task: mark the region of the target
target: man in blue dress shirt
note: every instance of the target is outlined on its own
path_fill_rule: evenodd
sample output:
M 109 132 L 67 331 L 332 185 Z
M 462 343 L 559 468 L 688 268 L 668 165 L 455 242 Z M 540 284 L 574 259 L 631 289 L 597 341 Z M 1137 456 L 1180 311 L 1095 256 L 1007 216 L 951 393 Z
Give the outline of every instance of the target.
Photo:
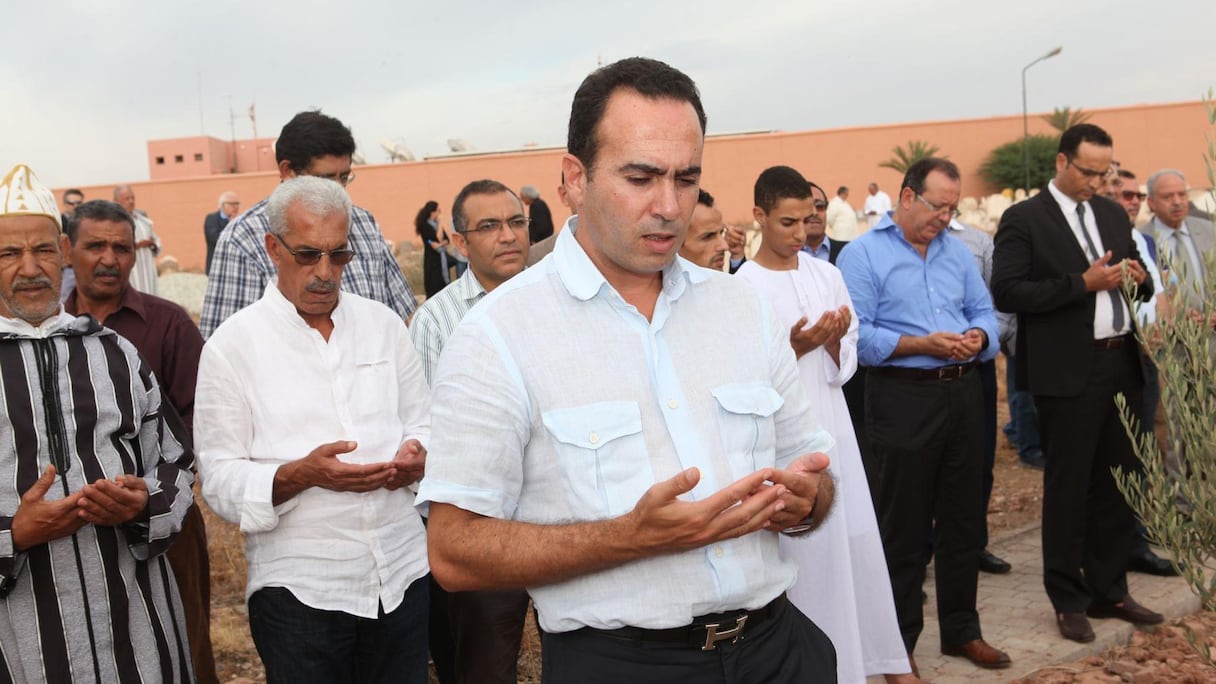
M 873 229 L 845 247 L 838 260 L 859 320 L 859 362 L 871 367 L 866 386 L 866 428 L 882 470 L 876 505 L 900 626 L 910 655 L 923 628 L 921 588 L 925 576 L 924 531 L 935 520 L 937 600 L 943 654 L 963 656 L 985 669 L 1009 667 L 1009 656 L 983 641 L 976 605 L 976 582 L 982 542 L 981 454 L 982 390 L 977 365 L 996 356 L 998 344 L 997 322 L 988 291 L 969 249 L 945 230 L 956 211 L 962 185 L 957 167 L 946 159 L 928 158 L 913 165 L 905 175 L 895 208 L 880 219 Z

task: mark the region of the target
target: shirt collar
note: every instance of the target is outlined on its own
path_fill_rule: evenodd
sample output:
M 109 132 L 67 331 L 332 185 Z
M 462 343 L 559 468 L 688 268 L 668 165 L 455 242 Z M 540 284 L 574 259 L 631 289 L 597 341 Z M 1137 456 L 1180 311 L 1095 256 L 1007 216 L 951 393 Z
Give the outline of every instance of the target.
M 23 319 L 0 316 L 0 334 L 29 338 L 46 338 L 61 330 L 70 326 L 75 322 L 76 317 L 65 312 L 61 304 L 57 313 L 51 316 L 35 327 Z
M 575 238 L 579 217 L 575 214 L 567 220 L 555 243 L 553 252 L 554 268 L 570 295 L 584 301 L 592 299 L 604 289 L 612 290 L 612 288 Z M 708 269 L 696 267 L 686 267 L 684 259 L 677 257 L 662 270 L 662 291 L 674 300 L 683 293 L 687 284 L 703 282 L 710 277 Z
M 474 274 L 472 268 L 466 268 L 464 273 L 450 287 L 455 288 L 453 294 L 466 301 L 473 301 L 484 295 L 487 291 Z
M 1075 214 L 1077 205 L 1082 204 L 1069 197 L 1059 190 L 1055 183 L 1054 177 L 1048 184 L 1048 188 L 1053 197 L 1059 205 L 1066 217 Z
M 813 249 L 804 245 L 801 251 L 803 251 L 813 256 L 817 256 L 821 254 L 830 254 L 831 239 L 825 234 L 822 241 L 818 247 Z
M 1159 219 L 1155 214 L 1153 220 L 1157 227 L 1156 230 L 1162 230 L 1169 234 L 1175 232 L 1179 234 L 1189 236 L 1189 232 L 1185 218 L 1184 219 L 1177 229 L 1172 228 Z
M 143 293 L 128 285 L 122 295 L 115 313 L 125 308 L 130 310 L 134 313 L 143 321 L 147 321 L 146 299 Z M 64 303 L 64 310 L 73 315 L 79 314 L 78 289 L 72 289 Z

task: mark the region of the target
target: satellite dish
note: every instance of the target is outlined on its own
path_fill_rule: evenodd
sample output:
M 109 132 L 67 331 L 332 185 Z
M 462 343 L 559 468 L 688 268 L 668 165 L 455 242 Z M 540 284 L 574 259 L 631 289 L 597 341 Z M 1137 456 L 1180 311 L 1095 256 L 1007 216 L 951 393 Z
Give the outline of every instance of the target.
M 365 165 L 366 161 L 362 155 L 357 152 L 352 154 L 351 159 L 353 165 Z
M 402 142 L 380 139 L 379 144 L 387 154 L 391 163 L 416 161 L 416 157 Z
M 451 152 L 456 153 L 463 153 L 472 152 L 476 149 L 467 139 L 459 138 L 453 138 L 446 141 Z

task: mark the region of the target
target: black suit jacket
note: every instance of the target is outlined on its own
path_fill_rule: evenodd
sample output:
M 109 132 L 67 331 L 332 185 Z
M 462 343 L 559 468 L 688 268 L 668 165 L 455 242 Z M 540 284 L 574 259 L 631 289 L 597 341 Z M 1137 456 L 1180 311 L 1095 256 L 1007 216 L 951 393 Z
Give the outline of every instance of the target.
M 204 225 L 204 233 L 206 244 L 206 272 L 209 273 L 212 257 L 219 237 L 223 230 L 231 219 L 224 219 L 218 210 L 216 212 L 206 215 Z
M 1009 208 L 1002 217 L 996 235 L 991 287 L 996 309 L 1018 314 L 1016 386 L 1037 395 L 1068 397 L 1080 394 L 1088 379 L 1094 355 L 1093 318 L 1097 296 L 1107 294 L 1087 292 L 1081 275 L 1092 263 L 1078 243 L 1059 205 L 1046 187 L 1039 194 Z M 1131 225 L 1123 208 L 1107 198 L 1095 197 L 1089 201 L 1103 246 L 1112 253 L 1111 264 L 1123 259 L 1142 260 L 1131 237 Z M 1148 277 L 1135 293 L 1136 300 L 1149 301 L 1154 286 Z
M 848 241 L 829 239 L 829 262 L 834 266 L 841 251 L 849 242 Z

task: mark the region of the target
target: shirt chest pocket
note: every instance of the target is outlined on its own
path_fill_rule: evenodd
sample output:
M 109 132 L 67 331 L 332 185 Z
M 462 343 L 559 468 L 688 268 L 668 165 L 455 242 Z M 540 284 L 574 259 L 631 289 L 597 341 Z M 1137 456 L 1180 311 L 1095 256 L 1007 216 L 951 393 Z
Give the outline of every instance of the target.
M 613 401 L 552 410 L 542 414 L 542 422 L 554 441 L 557 460 L 556 467 L 566 488 L 571 509 L 577 519 L 592 520 L 619 516 L 631 511 L 644 492 L 655 482 L 643 434 L 640 410 L 636 402 Z
M 783 406 L 784 400 L 771 386 L 760 383 L 739 383 L 719 386 L 711 390 L 718 407 L 718 426 L 720 438 L 733 478 L 737 480 L 762 468 L 775 466 L 775 436 L 774 413 Z
M 351 385 L 351 394 L 347 403 L 354 418 L 361 419 L 383 417 L 386 411 L 391 414 L 395 414 L 398 406 L 398 389 L 392 364 L 386 359 L 371 358 L 356 361 L 354 367 L 354 376 Z

